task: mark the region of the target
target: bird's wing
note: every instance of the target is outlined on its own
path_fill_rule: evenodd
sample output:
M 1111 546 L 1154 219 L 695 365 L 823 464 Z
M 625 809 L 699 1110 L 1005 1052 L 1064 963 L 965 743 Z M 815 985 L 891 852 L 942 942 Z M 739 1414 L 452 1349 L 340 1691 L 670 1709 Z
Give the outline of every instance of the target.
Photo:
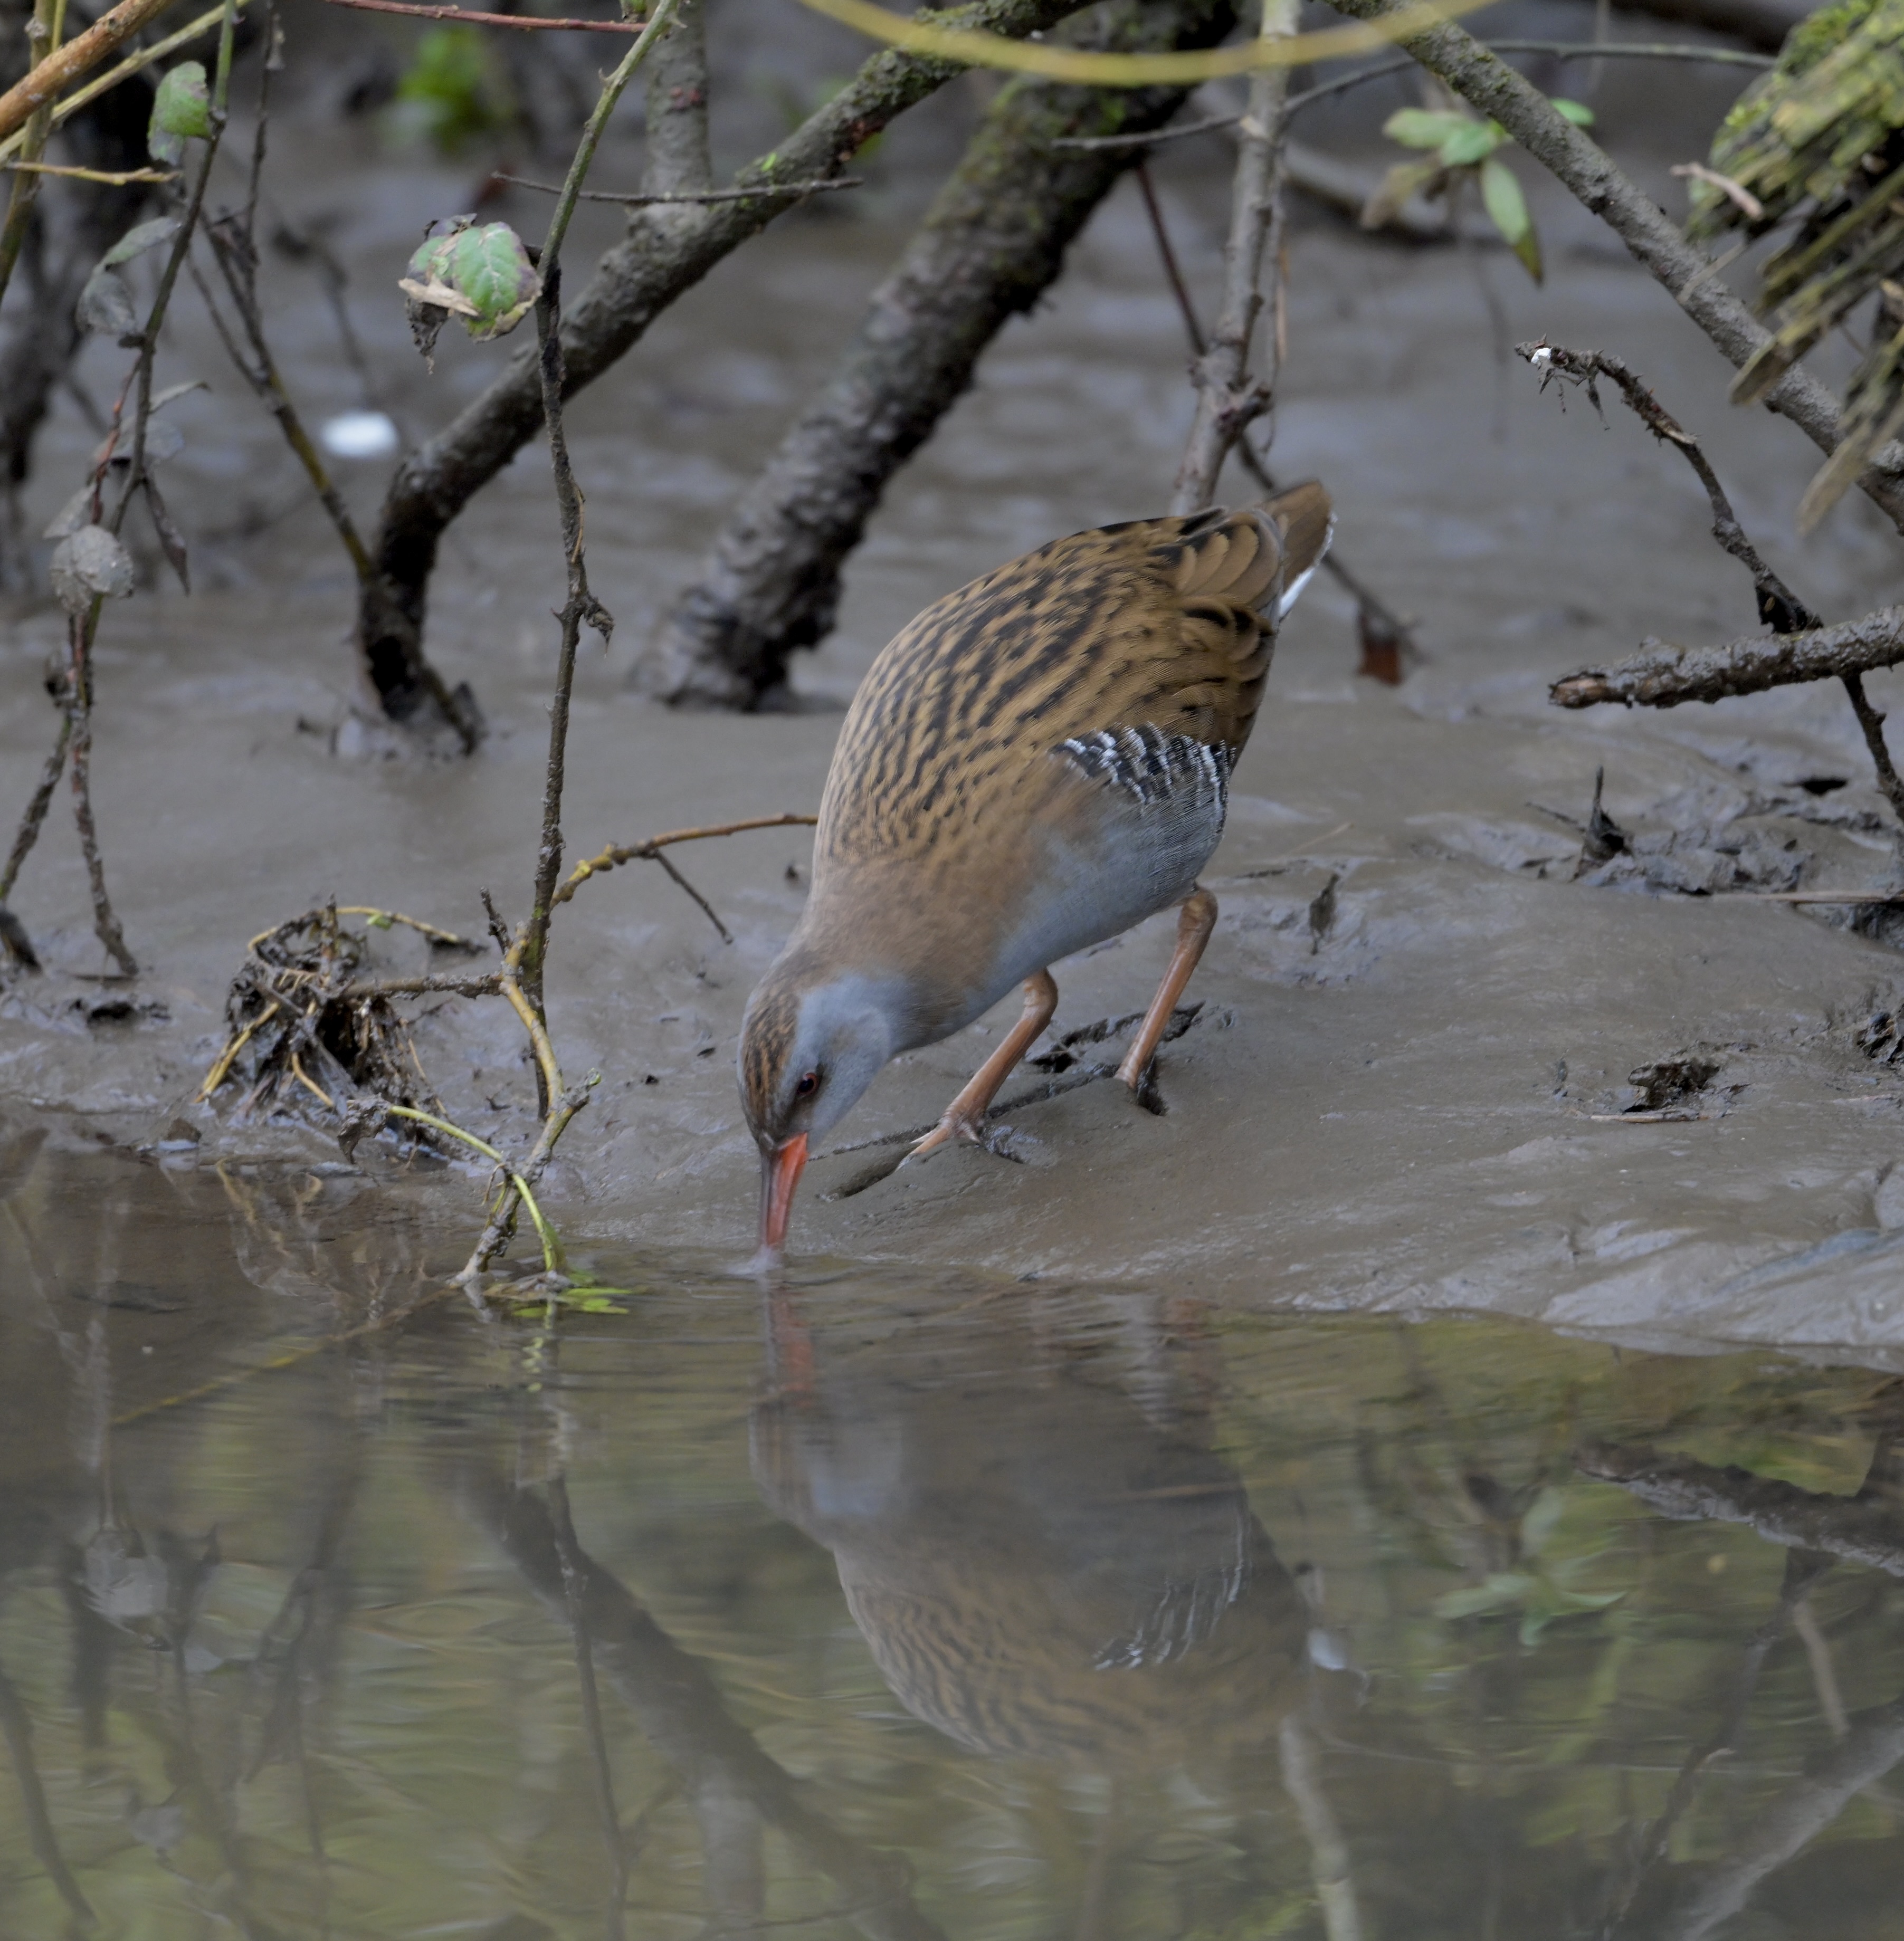
M 972 582 L 928 607 L 882 651 L 862 683 L 841 732 L 822 808 L 822 845 L 837 853 L 894 852 L 932 845 L 938 832 L 1001 812 L 1066 744 L 1137 730 L 1171 744 L 1171 769 L 1192 782 L 1209 765 L 1180 742 L 1210 748 L 1226 772 L 1247 736 L 1260 703 L 1281 600 L 1297 573 L 1306 573 L 1327 541 L 1329 500 L 1320 486 L 1306 484 L 1260 506 L 1094 529 L 1055 541 Z

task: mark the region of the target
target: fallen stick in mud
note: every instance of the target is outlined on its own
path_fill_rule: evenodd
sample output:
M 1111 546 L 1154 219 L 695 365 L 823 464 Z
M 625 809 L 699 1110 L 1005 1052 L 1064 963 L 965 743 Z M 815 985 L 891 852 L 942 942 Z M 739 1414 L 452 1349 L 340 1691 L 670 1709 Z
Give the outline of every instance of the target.
M 1556 705 L 1576 710 L 1609 702 L 1664 708 L 1765 691 L 1777 686 L 1878 671 L 1904 662 L 1904 605 L 1882 608 L 1853 620 L 1791 634 L 1750 637 L 1710 646 L 1688 647 L 1649 639 L 1638 653 L 1602 670 L 1582 670 L 1553 683 L 1549 697 Z

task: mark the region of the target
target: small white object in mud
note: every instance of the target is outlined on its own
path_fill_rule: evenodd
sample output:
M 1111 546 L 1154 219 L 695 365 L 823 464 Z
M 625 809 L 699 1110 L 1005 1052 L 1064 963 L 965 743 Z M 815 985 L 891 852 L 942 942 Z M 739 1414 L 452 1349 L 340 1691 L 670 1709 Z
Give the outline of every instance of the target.
M 397 450 L 399 439 L 396 426 L 386 413 L 366 410 L 343 413 L 323 422 L 319 436 L 324 448 L 335 456 L 351 459 L 370 459 L 389 456 Z

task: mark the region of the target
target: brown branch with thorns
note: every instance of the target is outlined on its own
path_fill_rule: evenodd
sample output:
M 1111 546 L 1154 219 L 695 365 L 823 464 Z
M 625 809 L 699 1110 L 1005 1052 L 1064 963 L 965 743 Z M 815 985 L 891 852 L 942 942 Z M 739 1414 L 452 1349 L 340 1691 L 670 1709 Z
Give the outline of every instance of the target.
M 1869 701 L 1862 674 L 1904 659 L 1904 632 L 1898 624 L 1902 610 L 1892 607 L 1840 627 L 1829 628 L 1767 563 L 1746 535 L 1701 445 L 1660 404 L 1651 389 L 1619 358 L 1596 351 L 1578 352 L 1541 341 L 1515 347 L 1541 378 L 1542 390 L 1555 381 L 1581 389 L 1604 420 L 1597 384 L 1602 378 L 1612 384 L 1655 439 L 1679 451 L 1698 478 L 1712 508 L 1715 541 L 1752 574 L 1760 619 L 1773 633 L 1713 649 L 1681 649 L 1649 640 L 1639 654 L 1606 671 L 1581 671 L 1554 683 L 1549 696 L 1555 705 L 1576 709 L 1609 701 L 1664 707 L 1835 676 L 1843 682 L 1884 796 L 1904 824 L 1904 788 L 1882 733 L 1885 717 Z

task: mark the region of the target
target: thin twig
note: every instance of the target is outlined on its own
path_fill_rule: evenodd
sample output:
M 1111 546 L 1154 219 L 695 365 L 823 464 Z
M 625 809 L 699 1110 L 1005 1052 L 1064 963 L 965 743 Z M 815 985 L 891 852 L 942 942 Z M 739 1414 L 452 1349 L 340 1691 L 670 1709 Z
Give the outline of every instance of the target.
M 1686 45 L 1642 44 L 1615 44 L 1508 39 L 1486 43 L 1491 52 L 1544 53 L 1564 59 L 1582 57 L 1681 60 L 1768 69 L 1774 64 L 1773 57 L 1726 48 Z M 1052 148 L 1070 150 L 1104 150 L 1160 145 L 1236 126 L 1241 114 L 1216 115 L 1146 133 L 1094 137 L 1058 137 L 1051 142 Z M 1417 64 L 1412 56 L 1383 60 L 1290 96 L 1284 113 L 1291 117 L 1307 107 L 1376 80 L 1416 69 Z
M 107 171 L 76 166 L 52 164 L 43 161 L 12 159 L 0 164 L 8 172 L 80 180 L 107 186 L 121 187 L 135 184 L 165 185 L 179 179 L 179 172 L 144 167 L 128 170 Z
M 229 73 L 236 23 L 236 0 L 225 0 L 210 119 L 201 162 L 140 335 L 138 357 L 127 387 L 136 393 L 127 478 L 118 500 L 105 524 L 116 536 L 121 530 L 135 494 L 145 484 L 145 440 L 152 408 L 152 380 L 158 343 L 172 294 L 202 211 L 205 194 L 228 115 Z M 138 971 L 109 896 L 89 790 L 92 706 L 91 653 L 103 603 L 96 597 L 86 610 L 70 617 L 65 705 L 69 717 L 66 733 L 68 771 L 75 797 L 75 814 L 87 871 L 96 935 L 125 976 L 135 976 Z M 123 390 L 114 411 L 113 426 L 95 471 L 95 505 L 106 469 L 118 448 L 127 392 Z
M 577 17 L 549 17 L 497 14 L 466 9 L 455 5 L 413 4 L 413 0 L 328 0 L 328 3 L 353 9 L 519 30 L 586 31 L 626 35 L 641 33 L 646 23 L 642 20 L 597 20 Z
M 406 1106 L 381 1105 L 377 1109 L 391 1116 L 413 1120 L 462 1142 L 491 1160 L 504 1174 L 511 1190 L 528 1212 L 543 1247 L 546 1273 L 562 1274 L 565 1262 L 559 1238 L 540 1210 L 532 1194 L 531 1182 L 511 1166 L 498 1149 L 443 1117 Z
M 1342 560 L 1333 545 L 1321 561 L 1323 568 L 1357 601 L 1365 666 L 1372 656 L 1372 643 L 1385 642 L 1394 659 L 1397 678 L 1404 662 L 1419 653 L 1410 624 L 1386 605 Z M 1146 163 L 1140 161 L 1134 171 L 1165 276 L 1175 299 L 1193 359 L 1201 359 L 1206 350 L 1205 339 Z M 1236 448 L 1239 457 L 1262 491 L 1272 495 L 1278 489 L 1247 428 L 1238 437 Z
M 48 757 L 39 784 L 19 827 L 0 880 L 0 905 L 4 905 L 11 894 L 23 864 L 35 844 L 55 789 L 63 772 L 72 729 L 72 711 L 63 708 L 54 747 Z
M 776 197 L 800 197 L 864 186 L 865 177 L 840 177 L 753 187 L 662 194 L 629 194 L 586 190 L 579 191 L 577 200 L 631 206 L 644 206 L 669 204 L 703 204 L 755 200 Z M 491 179 L 543 193 L 562 194 L 565 185 L 546 183 L 498 172 Z M 331 0 L 331 4 L 347 4 L 347 0 Z M 350 0 L 350 4 L 360 4 L 362 0 Z
M 1901 822 L 1904 824 L 1904 780 L 1901 780 L 1891 757 L 1883 731 L 1886 716 L 1871 702 L 1864 689 L 1862 673 L 1851 671 L 1840 676 L 1872 760 L 1880 787 Z
M 608 847 L 594 857 L 577 863 L 552 899 L 552 907 L 569 901 L 581 885 L 592 877 L 635 860 L 657 860 L 660 849 L 686 842 L 721 837 L 756 830 L 816 824 L 819 818 L 810 813 L 788 812 L 771 816 L 746 818 L 723 824 L 690 827 L 669 832 L 632 845 Z
M 1405 5 L 1395 0 L 1329 0 L 1336 11 L 1393 32 L 1400 50 L 1410 54 L 1483 115 L 1495 121 L 1615 233 L 1730 362 L 1742 367 L 1771 344 L 1771 334 L 1736 294 L 1717 277 L 1697 280 L 1706 261 L 1651 197 L 1529 81 L 1450 20 L 1418 29 L 1407 22 Z M 1789 369 L 1762 398 L 1766 407 L 1785 416 L 1828 454 L 1841 443 L 1843 402 L 1801 365 Z M 1876 454 L 1859 485 L 1900 529 L 1904 529 L 1904 454 L 1895 443 Z
M 539 264 L 542 281 L 535 307 L 543 417 L 548 438 L 568 578 L 567 595 L 560 615 L 561 637 L 556 689 L 552 703 L 541 833 L 531 912 L 525 925 L 519 961 L 525 994 L 538 1019 L 543 1013 L 543 974 L 553 900 L 561 871 L 563 844 L 560 819 L 565 784 L 566 742 L 576 651 L 584 623 L 608 639 L 614 619 L 589 588 L 586 567 L 582 500 L 570 463 L 562 415 L 564 377 L 560 327 L 560 255 L 565 234 L 605 127 L 622 93 L 677 13 L 681 0 L 657 0 L 641 34 L 604 85 L 583 132 L 542 247 Z M 542 1110 L 549 1114 L 556 1105 L 555 1091 L 546 1086 Z
M 679 888 L 693 900 L 709 918 L 724 943 L 732 944 L 733 936 L 710 903 L 666 855 L 657 852 L 653 859 Z
M 52 128 L 52 111 L 50 104 L 35 108 L 23 131 L 23 151 L 28 168 L 13 183 L 4 224 L 0 225 L 0 296 L 4 296 L 24 240 L 39 188 L 38 164 Z M 64 0 L 35 0 L 34 12 L 26 32 L 36 69 L 57 54 L 65 9 Z
M 1209 344 L 1193 368 L 1197 409 L 1175 481 L 1171 510 L 1179 515 L 1201 511 L 1212 503 L 1223 460 L 1243 430 L 1269 406 L 1277 371 L 1277 332 L 1272 331 L 1266 354 L 1267 380 L 1253 382 L 1249 374 L 1251 344 L 1263 300 L 1260 286 L 1266 257 L 1272 280 L 1278 276 L 1283 206 L 1281 151 L 1284 136 L 1289 70 L 1281 66 L 1257 70 L 1249 81 L 1248 110 L 1239 124 L 1223 299 Z M 1296 30 L 1295 0 L 1263 0 L 1260 36 L 1264 41 L 1287 38 Z
M 1541 378 L 1541 389 L 1555 381 L 1577 384 L 1599 411 L 1598 381 L 1603 377 L 1618 387 L 1625 402 L 1656 439 L 1677 450 L 1695 473 L 1707 494 L 1713 515 L 1713 536 L 1723 550 L 1742 563 L 1752 574 L 1761 619 L 1782 634 L 1818 628 L 1824 623 L 1775 573 L 1749 541 L 1700 443 L 1661 405 L 1652 392 L 1622 359 L 1599 351 L 1578 352 L 1542 341 L 1516 346 L 1516 353 L 1529 363 Z
M 1540 373 L 1542 388 L 1557 380 L 1578 385 L 1599 410 L 1597 380 L 1602 376 L 1616 385 L 1628 405 L 1657 439 L 1679 451 L 1704 488 L 1713 515 L 1713 535 L 1722 549 L 1743 564 L 1752 576 L 1760 619 L 1772 628 L 1775 641 L 1820 634 L 1825 624 L 1768 564 L 1748 538 L 1702 446 L 1660 405 L 1653 393 L 1622 360 L 1600 352 L 1577 352 L 1542 341 L 1517 346 L 1517 352 Z M 1901 824 L 1904 824 L 1904 787 L 1892 760 L 1882 732 L 1885 717 L 1870 702 L 1863 685 L 1863 665 L 1830 668 L 1841 679 L 1874 765 L 1878 783 Z M 1551 697 L 1558 705 L 1574 707 L 1591 704 L 1574 698 L 1578 683 L 1609 677 L 1575 675 L 1554 685 Z M 1787 679 L 1821 678 L 1817 674 L 1792 674 Z M 1673 705 L 1666 700 L 1649 700 L 1649 705 Z

